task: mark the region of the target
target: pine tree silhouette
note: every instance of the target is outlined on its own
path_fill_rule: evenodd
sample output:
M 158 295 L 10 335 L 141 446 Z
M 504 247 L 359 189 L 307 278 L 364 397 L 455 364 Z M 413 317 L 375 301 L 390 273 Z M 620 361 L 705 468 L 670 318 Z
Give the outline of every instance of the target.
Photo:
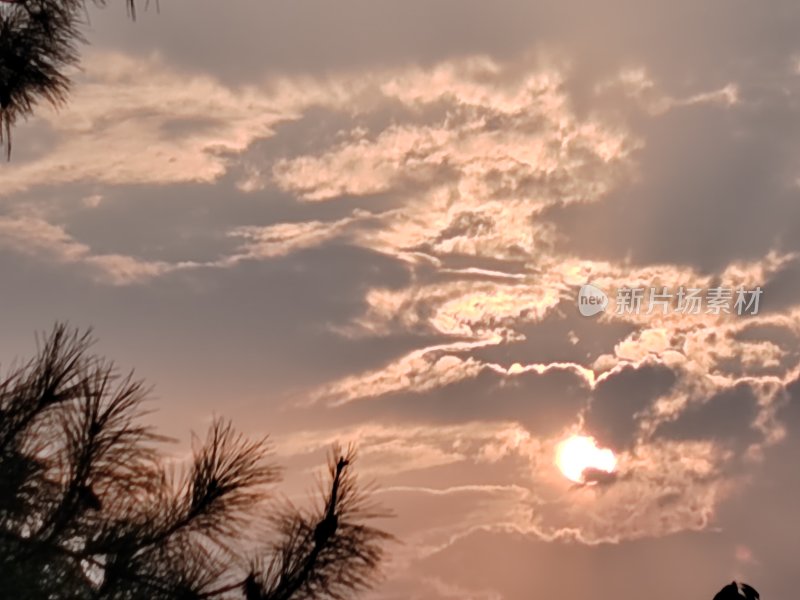
M 280 470 L 273 464 L 267 439 L 248 441 L 226 421 L 214 420 L 204 441 L 194 439 L 191 464 L 182 470 L 167 466 L 156 450 L 163 439 L 141 421 L 147 389 L 130 375 L 121 376 L 112 363 L 89 353 L 92 338 L 58 325 L 42 344 L 35 358 L 9 374 L 0 384 L 0 579 L 3 597 L 25 600 L 104 600 L 242 598 L 249 600 L 348 598 L 374 584 L 389 535 L 367 523 L 386 512 L 374 507 L 352 470 L 354 450 L 331 450 L 328 478 L 321 480 L 318 506 L 301 510 L 290 504 L 269 503 L 273 486 L 280 478 Z
M 66 101 L 70 85 L 67 69 L 79 63 L 78 46 L 85 40 L 80 30 L 86 19 L 86 0 L 0 0 L 0 146 L 5 145 L 6 159 L 10 161 L 12 146 L 12 129 L 20 119 L 25 119 L 32 115 L 37 105 L 44 102 L 55 108 L 61 107 Z M 129 15 L 135 19 L 137 5 L 136 0 L 125 0 Z M 108 0 L 88 0 L 99 6 L 105 6 Z

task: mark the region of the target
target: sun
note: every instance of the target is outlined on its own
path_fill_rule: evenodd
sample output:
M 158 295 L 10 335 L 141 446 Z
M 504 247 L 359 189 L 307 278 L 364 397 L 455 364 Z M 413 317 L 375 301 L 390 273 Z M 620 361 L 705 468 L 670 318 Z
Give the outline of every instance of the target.
M 590 469 L 607 473 L 613 473 L 617 465 L 617 460 L 612 450 L 605 448 L 599 448 L 593 437 L 575 435 L 559 443 L 556 450 L 556 464 L 566 478 L 577 483 L 586 483 L 585 470 Z

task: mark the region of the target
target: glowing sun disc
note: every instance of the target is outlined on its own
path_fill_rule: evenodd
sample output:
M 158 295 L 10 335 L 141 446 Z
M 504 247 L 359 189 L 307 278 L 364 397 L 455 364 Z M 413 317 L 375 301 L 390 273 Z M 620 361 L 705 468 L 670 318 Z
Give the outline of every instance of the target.
M 588 468 L 609 473 L 613 473 L 617 465 L 617 460 L 612 450 L 605 448 L 599 448 L 594 438 L 587 436 L 579 436 L 575 435 L 559 443 L 556 452 L 556 464 L 566 478 L 577 483 L 585 483 L 584 473 Z

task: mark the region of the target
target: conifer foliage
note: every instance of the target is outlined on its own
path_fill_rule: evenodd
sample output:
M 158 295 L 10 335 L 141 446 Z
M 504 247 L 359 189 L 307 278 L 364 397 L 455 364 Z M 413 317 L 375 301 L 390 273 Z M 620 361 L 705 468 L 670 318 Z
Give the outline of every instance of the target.
M 0 383 L 0 580 L 4 597 L 19 599 L 99 600 L 236 598 L 250 600 L 349 598 L 374 583 L 389 535 L 369 523 L 385 513 L 374 506 L 353 472 L 354 450 L 331 449 L 328 477 L 321 479 L 317 505 L 302 509 L 272 497 L 281 470 L 273 463 L 268 440 L 248 440 L 223 419 L 214 421 L 204 439 L 195 439 L 192 458 L 183 468 L 168 464 L 157 452 L 164 439 L 142 420 L 147 389 L 130 375 L 122 375 L 111 362 L 91 353 L 92 337 L 59 324 L 41 343 L 35 358 L 8 373 Z

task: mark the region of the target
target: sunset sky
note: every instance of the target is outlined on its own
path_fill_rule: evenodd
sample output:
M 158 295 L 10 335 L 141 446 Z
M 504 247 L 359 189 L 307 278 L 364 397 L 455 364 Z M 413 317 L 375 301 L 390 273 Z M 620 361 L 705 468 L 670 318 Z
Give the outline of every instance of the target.
M 34 336 L 59 320 L 95 329 L 99 349 L 152 384 L 152 421 L 185 451 L 191 431 L 204 431 L 213 415 L 229 416 L 246 434 L 270 434 L 291 495 L 303 499 L 332 441 L 359 443 L 361 475 L 381 486 L 377 498 L 398 515 L 384 524 L 398 537 L 384 581 L 368 600 L 707 600 L 734 578 L 751 582 L 766 600 L 793 599 L 800 546 L 800 132 L 800 4 L 795 0 L 624 1 L 528 0 L 163 0 L 131 23 L 121 1 L 90 13 L 91 23 L 69 104 L 58 112 L 44 108 L 14 131 L 13 160 L 0 166 L 0 356 L 3 366 L 34 351 Z M 614 311 L 619 288 L 762 288 L 758 315 Z M 603 453 L 587 486 L 573 483 L 557 463 L 560 444 L 576 435 Z M 588 282 L 609 293 L 610 309 L 591 318 L 578 313 L 577 291 Z

